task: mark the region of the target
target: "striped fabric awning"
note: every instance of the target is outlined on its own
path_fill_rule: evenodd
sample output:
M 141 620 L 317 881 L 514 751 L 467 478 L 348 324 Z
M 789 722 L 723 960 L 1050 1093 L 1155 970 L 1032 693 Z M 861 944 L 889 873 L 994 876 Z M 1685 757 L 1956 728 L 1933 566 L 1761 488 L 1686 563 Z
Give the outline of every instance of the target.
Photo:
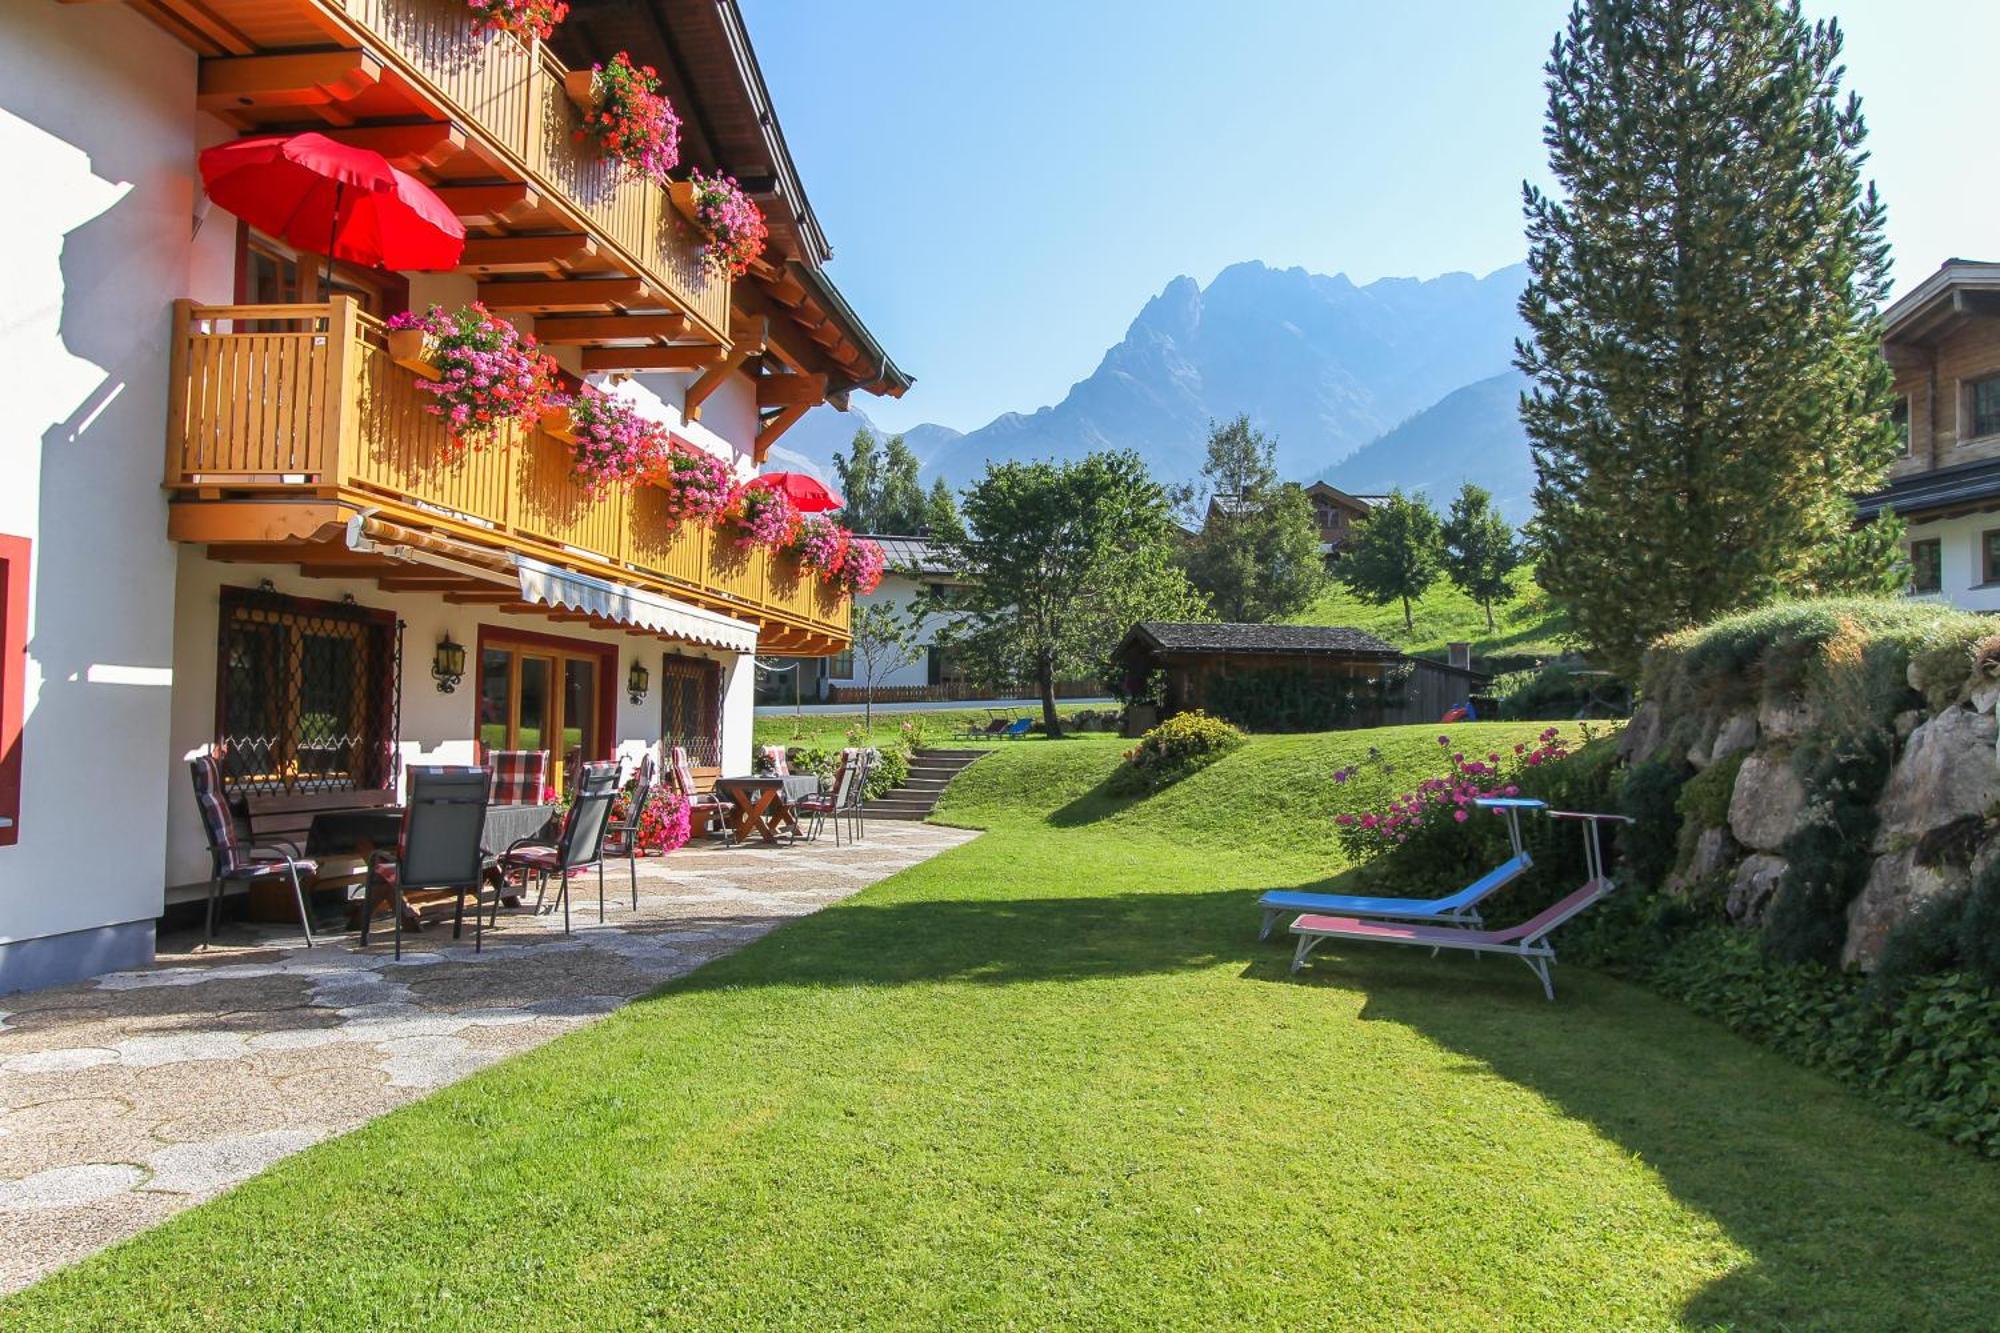
M 626 625 L 648 629 L 691 642 L 743 653 L 755 653 L 758 633 L 756 625 L 652 593 L 557 567 L 523 556 L 516 556 L 522 599 L 530 603 L 570 609 Z

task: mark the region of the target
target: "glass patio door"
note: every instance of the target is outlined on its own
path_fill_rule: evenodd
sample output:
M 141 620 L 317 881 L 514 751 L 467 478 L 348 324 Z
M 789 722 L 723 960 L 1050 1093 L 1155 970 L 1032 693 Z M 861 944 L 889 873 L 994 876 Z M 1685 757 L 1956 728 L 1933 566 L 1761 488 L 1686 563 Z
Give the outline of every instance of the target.
M 551 756 L 551 780 L 558 790 L 566 790 L 575 765 L 598 756 L 601 735 L 599 662 L 596 656 L 529 645 L 490 642 L 481 649 L 478 706 L 478 736 L 484 750 L 548 750 Z

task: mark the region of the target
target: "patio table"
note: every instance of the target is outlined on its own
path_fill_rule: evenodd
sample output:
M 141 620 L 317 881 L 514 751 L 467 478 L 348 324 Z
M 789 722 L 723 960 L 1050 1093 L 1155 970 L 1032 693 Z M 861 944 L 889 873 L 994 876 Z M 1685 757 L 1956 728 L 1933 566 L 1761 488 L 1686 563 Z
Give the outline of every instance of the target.
M 383 807 L 374 809 L 324 812 L 313 817 L 306 839 L 306 856 L 316 858 L 346 855 L 370 856 L 374 851 L 395 846 L 400 834 L 404 811 L 398 807 Z M 517 841 L 539 835 L 561 814 L 560 806 L 531 804 L 488 805 L 481 838 L 482 853 L 497 857 Z M 406 928 L 418 928 L 414 908 L 405 922 Z M 504 899 L 510 907 L 519 903 L 517 894 Z
M 735 840 L 742 843 L 754 832 L 767 842 L 776 843 L 781 828 L 797 839 L 803 832 L 793 811 L 794 802 L 819 791 L 819 778 L 809 775 L 786 777 L 767 776 L 726 777 L 716 780 L 715 789 L 732 803 L 734 810 L 728 817 Z

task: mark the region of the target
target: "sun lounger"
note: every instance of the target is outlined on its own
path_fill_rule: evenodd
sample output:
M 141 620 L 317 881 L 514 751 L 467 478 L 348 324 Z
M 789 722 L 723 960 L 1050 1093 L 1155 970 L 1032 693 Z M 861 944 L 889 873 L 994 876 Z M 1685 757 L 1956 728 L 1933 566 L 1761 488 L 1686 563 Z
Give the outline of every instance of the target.
M 1492 797 L 1475 799 L 1476 806 L 1496 811 L 1506 819 L 1513 856 L 1454 894 L 1434 899 L 1356 896 L 1283 890 L 1267 892 L 1258 900 L 1264 914 L 1259 939 L 1267 939 L 1280 917 L 1290 913 L 1315 913 L 1340 916 L 1450 922 L 1475 928 L 1483 924 L 1475 905 L 1524 874 L 1533 864 L 1520 836 L 1519 815 L 1524 811 L 1545 811 L 1547 803 L 1531 798 Z
M 1551 970 L 1556 955 L 1548 939 L 1554 930 L 1607 895 L 1613 887 L 1604 872 L 1598 829 L 1606 821 L 1631 822 L 1622 816 L 1552 811 L 1550 817 L 1584 820 L 1588 878 L 1583 886 L 1527 921 L 1498 931 L 1408 924 L 1311 914 L 1301 916 L 1290 927 L 1298 938 L 1291 970 L 1298 973 L 1317 946 L 1329 939 L 1414 945 L 1431 949 L 1511 955 L 1521 959 L 1542 983 L 1546 998 L 1554 1000 Z

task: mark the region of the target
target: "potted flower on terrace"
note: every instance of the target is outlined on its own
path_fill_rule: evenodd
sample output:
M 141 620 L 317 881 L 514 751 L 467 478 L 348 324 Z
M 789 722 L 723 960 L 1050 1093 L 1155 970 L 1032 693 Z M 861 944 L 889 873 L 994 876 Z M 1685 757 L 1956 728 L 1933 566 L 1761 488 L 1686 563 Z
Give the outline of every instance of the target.
M 422 365 L 426 377 L 416 387 L 434 396 L 424 410 L 445 419 L 453 443 L 478 447 L 509 422 L 530 427 L 549 409 L 556 396 L 556 361 L 531 337 L 476 303 L 448 312 L 433 304 L 422 316 L 406 311 L 387 320 L 391 357 L 401 363 Z
M 845 554 L 838 571 L 830 582 L 856 595 L 871 593 L 879 586 L 886 566 L 886 555 L 879 544 L 866 538 L 852 538 L 847 544 Z
M 851 535 L 846 528 L 822 515 L 810 515 L 801 519 L 795 535 L 787 549 L 797 560 L 802 570 L 815 574 L 823 581 L 830 581 L 837 577 L 847 557 Z
M 667 493 L 666 512 L 674 522 L 690 519 L 711 523 L 727 511 L 735 494 L 735 480 L 729 464 L 706 453 L 669 444 L 657 458 L 648 479 Z
M 562 0 L 465 0 L 474 15 L 483 20 L 481 29 L 508 32 L 524 40 L 547 40 L 569 12 L 569 5 Z
M 780 491 L 759 487 L 747 487 L 738 490 L 729 513 L 737 536 L 743 543 L 783 549 L 791 539 L 801 519 L 793 502 Z
M 574 470 L 578 481 L 595 497 L 615 486 L 631 486 L 654 474 L 666 449 L 665 435 L 659 425 L 639 415 L 627 402 L 587 385 L 568 404 L 567 434 L 574 451 Z
M 591 140 L 602 154 L 619 163 L 628 176 L 666 185 L 667 175 L 679 162 L 680 118 L 662 92 L 653 66 L 635 67 L 626 52 L 620 52 L 607 64 L 569 74 L 565 89 L 582 110 L 577 138 Z
M 698 169 L 676 189 L 676 196 L 704 236 L 703 262 L 717 276 L 742 276 L 762 252 L 767 238 L 767 227 L 760 208 L 741 190 L 734 178 L 726 175 L 707 176 Z

